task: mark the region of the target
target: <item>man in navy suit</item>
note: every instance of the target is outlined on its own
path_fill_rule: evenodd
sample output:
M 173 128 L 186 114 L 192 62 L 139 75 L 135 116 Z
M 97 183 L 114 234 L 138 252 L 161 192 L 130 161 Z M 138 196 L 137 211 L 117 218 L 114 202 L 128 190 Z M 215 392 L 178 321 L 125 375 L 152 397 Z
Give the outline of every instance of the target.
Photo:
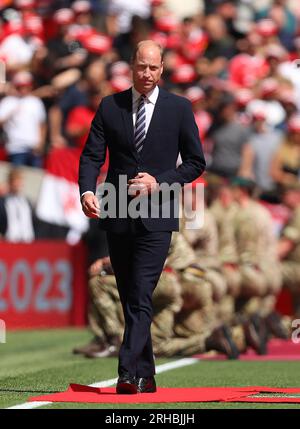
M 160 210 L 158 216 L 148 217 L 149 212 L 142 214 L 136 219 L 127 212 L 125 217 L 120 215 L 120 205 L 127 204 L 127 208 L 135 197 L 148 199 L 160 190 L 162 184 L 183 186 L 199 177 L 205 169 L 205 163 L 198 131 L 190 103 L 185 98 L 169 93 L 157 86 L 163 71 L 162 50 L 160 46 L 151 40 L 141 41 L 137 46 L 132 58 L 133 87 L 126 91 L 103 98 L 92 122 L 90 133 L 80 159 L 79 181 L 82 207 L 87 217 L 99 217 L 100 227 L 106 230 L 111 261 L 116 278 L 125 318 L 125 329 L 119 357 L 117 393 L 156 392 L 156 386 L 154 377 L 155 371 L 150 330 L 152 319 L 152 294 L 161 274 L 170 244 L 172 231 L 178 230 L 179 222 L 175 207 L 178 202 L 175 197 L 170 196 L 170 215 L 166 217 L 161 213 L 165 202 L 156 203 Z M 109 167 L 105 183 L 114 185 L 116 190 L 116 216 L 109 215 L 104 217 L 95 193 L 97 177 L 104 162 L 107 148 L 109 152 Z M 120 177 L 126 178 L 128 185 L 136 190 L 129 197 L 120 186 Z M 181 165 L 176 166 L 179 153 L 182 159 Z

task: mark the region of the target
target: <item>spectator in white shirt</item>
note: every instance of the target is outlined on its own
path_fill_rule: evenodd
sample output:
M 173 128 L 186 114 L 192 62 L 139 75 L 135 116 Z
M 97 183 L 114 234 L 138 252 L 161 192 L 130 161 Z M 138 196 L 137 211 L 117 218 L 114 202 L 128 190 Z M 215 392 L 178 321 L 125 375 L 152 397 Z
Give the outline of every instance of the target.
M 112 35 L 128 33 L 131 29 L 132 18 L 134 15 L 138 16 L 143 19 L 148 19 L 151 13 L 151 9 L 150 0 L 110 0 L 108 4 L 107 26 L 110 34 Z
M 15 74 L 12 81 L 16 91 L 15 95 L 6 95 L 0 102 L 0 123 L 6 135 L 6 141 L 5 148 L 10 162 L 17 166 L 24 165 L 38 167 L 42 167 L 42 157 L 44 148 L 46 133 L 46 113 L 45 108 L 41 100 L 35 96 L 31 94 L 33 81 L 32 75 L 28 72 L 22 71 Z
M 34 215 L 33 210 L 29 201 L 23 194 L 23 174 L 21 168 L 14 168 L 10 170 L 8 177 L 8 191 L 6 195 L 0 198 L 0 236 L 2 235 L 4 240 L 11 242 L 31 242 L 35 239 L 34 224 Z
M 0 45 L 0 56 L 5 59 L 7 69 L 12 70 L 16 70 L 29 65 L 32 59 L 34 53 L 34 49 L 22 35 L 23 25 L 21 20 L 12 20 L 6 27 L 7 35 L 1 40 Z

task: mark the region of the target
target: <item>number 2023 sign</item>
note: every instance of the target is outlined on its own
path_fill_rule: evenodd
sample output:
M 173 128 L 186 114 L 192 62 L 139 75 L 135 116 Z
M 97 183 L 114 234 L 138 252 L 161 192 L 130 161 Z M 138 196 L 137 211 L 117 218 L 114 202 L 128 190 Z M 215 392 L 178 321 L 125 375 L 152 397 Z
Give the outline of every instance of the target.
M 62 242 L 36 242 L 32 244 L 0 244 L 0 318 L 5 321 L 7 328 L 56 327 L 72 325 L 74 321 L 74 293 L 78 293 L 74 280 L 79 274 L 74 272 L 78 269 L 78 264 L 74 264 L 73 252 L 78 250 Z M 80 311 L 84 313 L 85 299 L 80 303 L 83 307 Z M 84 297 L 85 292 L 81 291 L 80 296 Z M 84 259 L 81 264 L 85 266 Z M 84 279 L 84 273 L 80 276 Z

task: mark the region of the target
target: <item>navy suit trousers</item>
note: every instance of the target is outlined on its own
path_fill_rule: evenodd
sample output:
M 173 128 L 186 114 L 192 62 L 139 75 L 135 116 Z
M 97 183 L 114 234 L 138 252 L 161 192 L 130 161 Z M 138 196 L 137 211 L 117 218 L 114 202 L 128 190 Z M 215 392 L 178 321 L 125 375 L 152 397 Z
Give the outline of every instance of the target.
M 152 295 L 160 277 L 169 249 L 172 231 L 154 232 L 146 230 L 141 221 L 137 220 L 132 220 L 130 232 L 121 233 L 107 232 L 108 245 L 112 266 L 116 277 L 117 285 L 124 313 L 125 325 L 123 340 L 120 350 L 118 371 L 119 375 L 127 371 L 131 376 L 143 377 L 149 377 L 155 374 L 155 368 L 153 356 L 151 333 L 150 331 L 153 314 Z

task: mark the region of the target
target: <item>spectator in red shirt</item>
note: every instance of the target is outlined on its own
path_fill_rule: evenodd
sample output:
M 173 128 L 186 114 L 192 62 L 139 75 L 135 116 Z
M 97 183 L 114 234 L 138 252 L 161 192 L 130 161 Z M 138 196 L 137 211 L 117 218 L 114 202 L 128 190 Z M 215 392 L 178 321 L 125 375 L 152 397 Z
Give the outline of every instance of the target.
M 67 118 L 65 126 L 68 135 L 72 141 L 73 145 L 81 151 L 86 141 L 92 120 L 95 114 L 101 98 L 101 94 L 96 90 L 90 90 L 88 93 L 88 105 L 86 106 L 83 105 L 77 106 L 71 110 Z M 103 173 L 107 171 L 108 165 L 108 158 L 107 156 L 105 164 L 101 169 Z

